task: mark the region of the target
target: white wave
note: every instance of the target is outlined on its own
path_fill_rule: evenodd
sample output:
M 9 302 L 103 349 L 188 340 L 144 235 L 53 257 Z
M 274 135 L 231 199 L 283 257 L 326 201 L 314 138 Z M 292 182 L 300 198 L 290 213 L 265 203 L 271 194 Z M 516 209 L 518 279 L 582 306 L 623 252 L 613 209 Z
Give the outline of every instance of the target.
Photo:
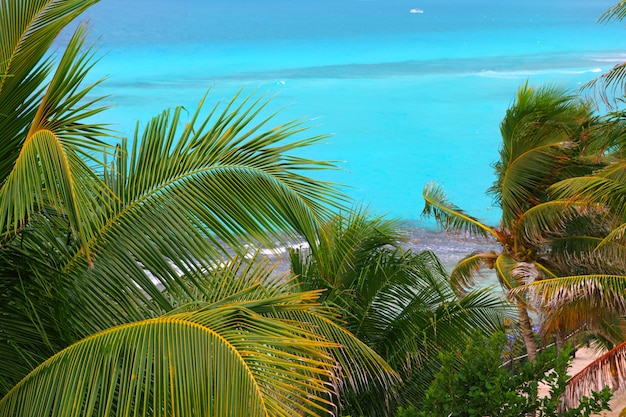
M 554 69 L 538 70 L 516 71 L 501 71 L 485 70 L 471 75 L 477 75 L 482 77 L 491 78 L 513 79 L 537 75 L 560 74 L 572 74 L 576 75 L 590 73 L 600 73 L 604 71 L 600 68 L 588 68 L 586 69 Z
M 425 12 L 421 9 L 415 8 L 412 9 L 411 8 L 409 12 L 415 14 L 421 14 Z
M 615 64 L 620 63 L 626 61 L 626 54 L 620 54 L 612 57 L 594 58 L 591 59 L 595 62 L 608 63 Z

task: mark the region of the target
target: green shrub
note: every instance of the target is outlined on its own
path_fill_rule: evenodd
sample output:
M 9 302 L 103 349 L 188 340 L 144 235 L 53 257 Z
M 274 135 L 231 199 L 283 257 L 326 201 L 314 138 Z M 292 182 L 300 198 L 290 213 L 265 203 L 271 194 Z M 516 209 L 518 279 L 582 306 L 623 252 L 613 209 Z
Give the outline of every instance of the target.
M 440 353 L 441 366 L 429 388 L 421 411 L 418 415 L 422 417 L 482 417 L 486 416 L 517 417 L 531 413 L 538 417 L 588 417 L 590 414 L 609 409 L 608 404 L 611 394 L 608 389 L 593 394 L 592 398 L 585 398 L 577 408 L 563 411 L 559 411 L 559 400 L 565 389 L 568 378 L 566 371 L 571 359 L 569 352 L 564 351 L 558 356 L 554 350 L 542 352 L 534 363 L 527 362 L 517 365 L 513 370 L 501 365 L 507 339 L 501 332 L 488 339 L 477 335 L 468 342 L 464 351 Z M 549 394 L 543 398 L 538 395 L 540 381 L 547 385 Z

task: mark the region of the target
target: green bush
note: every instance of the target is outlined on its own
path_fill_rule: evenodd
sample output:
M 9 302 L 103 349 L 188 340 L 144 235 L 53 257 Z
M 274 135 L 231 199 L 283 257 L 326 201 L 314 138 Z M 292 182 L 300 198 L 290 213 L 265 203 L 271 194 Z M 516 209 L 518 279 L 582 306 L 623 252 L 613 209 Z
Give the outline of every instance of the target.
M 441 366 L 429 388 L 422 409 L 418 415 L 422 417 L 482 417 L 486 416 L 517 417 L 531 413 L 538 417 L 588 417 L 590 414 L 609 409 L 608 404 L 611 394 L 608 389 L 593 394 L 591 398 L 585 398 L 577 408 L 568 410 L 559 410 L 559 400 L 565 389 L 568 378 L 566 371 L 571 358 L 568 351 L 564 351 L 558 356 L 555 350 L 542 352 L 534 363 L 526 362 L 518 365 L 513 369 L 508 369 L 502 365 L 507 339 L 504 334 L 499 333 L 488 339 L 477 335 L 468 342 L 464 351 L 440 353 Z M 549 392 L 545 397 L 539 397 L 538 392 L 540 381 L 547 385 Z

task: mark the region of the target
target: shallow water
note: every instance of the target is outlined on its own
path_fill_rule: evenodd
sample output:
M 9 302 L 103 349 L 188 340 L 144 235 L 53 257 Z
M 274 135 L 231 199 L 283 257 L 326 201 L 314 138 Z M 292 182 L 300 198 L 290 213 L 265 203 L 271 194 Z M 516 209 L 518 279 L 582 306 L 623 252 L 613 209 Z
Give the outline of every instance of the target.
M 85 14 L 104 55 L 94 70 L 94 77 L 108 76 L 100 92 L 112 95 L 108 102 L 116 106 L 103 117 L 126 136 L 131 136 L 136 122 L 144 123 L 163 109 L 180 104 L 192 109 L 210 87 L 209 102 L 230 98 L 240 89 L 274 95 L 272 111 L 285 107 L 276 122 L 305 116 L 312 119 L 312 134 L 333 133 L 325 143 L 308 150 L 307 156 L 340 161 L 341 170 L 325 173 L 320 177 L 345 184 L 357 203 L 368 204 L 374 212 L 410 220 L 418 227 L 432 227 L 432 223 L 420 220 L 422 187 L 431 180 L 441 182 L 452 201 L 470 213 L 495 225 L 500 211 L 484 193 L 494 180 L 491 165 L 498 157 L 499 123 L 523 83 L 552 83 L 575 88 L 626 58 L 626 31 L 620 23 L 596 24 L 596 18 L 613 4 L 613 0 L 576 1 L 566 0 L 499 1 L 369 0 L 324 0 L 312 2 L 289 0 L 254 1 L 250 0 L 103 0 Z M 441 251 L 452 244 L 429 235 Z M 412 8 L 422 9 L 424 13 L 409 13 Z

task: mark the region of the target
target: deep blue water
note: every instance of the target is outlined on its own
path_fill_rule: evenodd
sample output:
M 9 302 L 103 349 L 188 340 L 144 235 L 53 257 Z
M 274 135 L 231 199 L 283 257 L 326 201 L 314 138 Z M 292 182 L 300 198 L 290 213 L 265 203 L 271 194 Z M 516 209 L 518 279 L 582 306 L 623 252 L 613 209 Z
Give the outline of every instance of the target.
M 497 223 L 499 212 L 484 191 L 493 183 L 492 163 L 498 158 L 499 123 L 521 84 L 551 83 L 575 88 L 626 58 L 626 30 L 621 23 L 599 24 L 595 20 L 614 3 L 610 0 L 508 0 L 331 0 L 306 1 L 296 0 L 102 0 L 82 17 L 89 21 L 103 57 L 94 70 L 95 77 L 108 76 L 100 92 L 112 95 L 108 102 L 116 106 L 102 117 L 126 136 L 131 136 L 136 122 L 144 123 L 163 109 L 181 104 L 192 109 L 210 87 L 209 102 L 230 98 L 240 89 L 277 94 L 271 105 L 272 111 L 286 107 L 276 120 L 283 121 L 304 116 L 312 120 L 312 134 L 333 133 L 328 141 L 307 151 L 307 156 L 341 161 L 341 171 L 323 174 L 323 178 L 349 185 L 355 201 L 369 205 L 373 211 L 410 220 L 418 219 L 423 205 L 421 195 L 424 184 L 434 180 L 442 184 L 453 202 L 489 223 Z M 414 7 L 424 13 L 409 13 Z

